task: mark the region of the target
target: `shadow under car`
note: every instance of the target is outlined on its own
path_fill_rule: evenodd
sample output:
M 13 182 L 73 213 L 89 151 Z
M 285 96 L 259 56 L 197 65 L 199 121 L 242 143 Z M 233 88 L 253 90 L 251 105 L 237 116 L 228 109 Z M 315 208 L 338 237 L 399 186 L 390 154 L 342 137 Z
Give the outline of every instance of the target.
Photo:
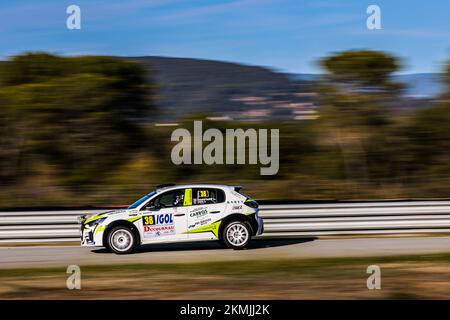
M 132 254 L 136 254 L 149 252 L 172 251 L 206 250 L 232 250 L 223 246 L 217 241 L 200 241 L 195 242 L 186 242 L 170 243 L 148 244 L 141 245 L 136 247 Z M 276 239 L 259 238 L 253 239 L 243 250 L 251 250 L 265 248 L 286 246 L 296 244 L 310 242 L 315 240 L 315 237 L 307 237 L 302 238 Z M 91 250 L 95 253 L 109 253 L 109 251 L 105 248 Z

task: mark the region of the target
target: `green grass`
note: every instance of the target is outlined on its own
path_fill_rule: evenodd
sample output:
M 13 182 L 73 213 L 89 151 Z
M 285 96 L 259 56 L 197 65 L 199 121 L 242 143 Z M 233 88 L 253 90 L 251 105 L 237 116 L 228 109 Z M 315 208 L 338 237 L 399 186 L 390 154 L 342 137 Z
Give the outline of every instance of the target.
M 308 271 L 312 269 L 375 264 L 401 263 L 436 262 L 450 263 L 450 253 L 443 254 L 410 255 L 394 256 L 384 256 L 352 258 L 354 257 L 338 258 L 303 259 L 287 260 L 264 260 L 221 262 L 179 263 L 129 264 L 105 266 L 96 266 L 90 265 L 82 267 L 83 272 L 96 273 L 122 273 L 136 271 L 175 272 L 183 274 L 200 273 L 214 275 L 227 274 L 240 275 L 238 274 L 258 273 L 267 274 L 276 273 L 280 274 L 287 273 Z M 25 275 L 49 275 L 63 271 L 65 272 L 65 268 L 34 268 L 12 269 L 0 269 L 0 278 L 7 277 Z
M 450 299 L 450 283 L 447 278 L 450 273 L 450 254 L 420 255 L 377 257 L 309 259 L 189 263 L 151 264 L 131 264 L 107 266 L 81 266 L 82 290 L 68 290 L 65 283 L 68 276 L 65 268 L 36 268 L 0 270 L 0 298 L 7 299 L 173 299 L 431 299 Z M 380 265 L 382 281 L 382 290 L 368 290 L 366 286 L 367 275 L 366 270 L 368 265 Z

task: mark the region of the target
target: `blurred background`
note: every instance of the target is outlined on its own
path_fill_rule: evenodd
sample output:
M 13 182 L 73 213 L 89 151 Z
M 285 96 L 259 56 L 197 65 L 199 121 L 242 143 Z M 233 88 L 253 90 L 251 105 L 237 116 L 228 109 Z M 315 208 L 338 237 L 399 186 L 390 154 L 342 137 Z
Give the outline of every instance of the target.
M 404 13 L 404 5 L 414 7 L 419 1 L 379 2 L 382 12 L 382 30 L 367 30 L 366 4 L 358 1 L 216 1 L 135 1 L 77 1 L 82 13 L 81 30 L 67 30 L 65 7 L 46 0 L 34 5 L 7 1 L 1 3 L 0 122 L 0 207 L 127 204 L 163 183 L 219 183 L 243 185 L 248 193 L 256 199 L 340 199 L 450 198 L 450 67 L 448 54 L 450 29 L 446 15 L 450 6 L 444 0 L 424 9 Z M 173 165 L 169 154 L 175 144 L 170 141 L 172 131 L 180 127 L 192 130 L 193 120 L 203 120 L 203 128 L 280 128 L 280 170 L 276 176 L 260 176 L 259 165 Z M 419 19 L 416 11 L 430 19 Z

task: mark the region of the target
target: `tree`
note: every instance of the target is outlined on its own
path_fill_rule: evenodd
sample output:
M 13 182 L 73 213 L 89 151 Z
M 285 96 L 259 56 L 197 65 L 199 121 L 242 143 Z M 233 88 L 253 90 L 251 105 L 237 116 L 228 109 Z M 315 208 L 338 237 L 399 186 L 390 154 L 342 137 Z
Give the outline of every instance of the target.
M 337 145 L 341 152 L 347 178 L 366 183 L 369 178 L 369 171 L 365 144 L 376 130 L 380 130 L 389 123 L 389 101 L 400 92 L 401 85 L 391 81 L 391 74 L 399 69 L 400 64 L 396 58 L 385 53 L 376 51 L 361 50 L 359 51 L 347 51 L 335 54 L 320 61 L 320 65 L 327 73 L 324 83 L 319 88 L 321 95 L 320 127 L 322 132 L 322 141 L 329 146 Z
M 152 98 L 153 83 L 147 80 L 147 72 L 139 63 L 108 57 L 86 57 L 64 58 L 42 53 L 31 53 L 14 57 L 0 66 L 0 98 L 3 102 L 0 111 L 2 120 L 8 123 L 7 139 L 2 140 L 2 150 L 16 150 L 3 155 L 2 163 L 9 161 L 9 168 L 16 168 L 7 172 L 26 172 L 38 159 L 56 167 L 65 181 L 74 186 L 80 183 L 94 182 L 128 158 L 128 153 L 134 151 L 142 145 L 141 141 L 146 138 L 142 126 L 144 121 L 151 117 L 155 110 Z
M 391 80 L 391 74 L 399 70 L 401 66 L 398 59 L 386 53 L 378 51 L 360 50 L 352 50 L 335 54 L 320 61 L 320 65 L 327 71 L 336 84 L 340 82 L 345 85 L 351 85 L 355 88 L 361 90 L 387 90 L 399 86 Z
M 443 79 L 443 83 L 447 86 L 447 90 L 443 93 L 440 99 L 435 102 L 434 106 L 417 111 L 410 120 L 406 131 L 411 147 L 411 157 L 417 170 L 440 171 L 448 177 L 450 177 L 450 106 L 450 61 L 446 68 Z

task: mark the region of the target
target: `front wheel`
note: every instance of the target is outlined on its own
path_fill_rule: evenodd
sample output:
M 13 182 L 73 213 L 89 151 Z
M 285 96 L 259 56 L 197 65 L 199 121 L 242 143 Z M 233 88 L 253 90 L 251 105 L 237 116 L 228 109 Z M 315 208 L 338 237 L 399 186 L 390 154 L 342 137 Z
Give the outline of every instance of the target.
M 224 229 L 222 238 L 224 243 L 228 248 L 237 249 L 243 249 L 249 242 L 251 237 L 251 233 L 248 224 L 242 221 L 235 221 L 228 224 Z
M 109 233 L 107 239 L 107 247 L 117 254 L 124 254 L 129 253 L 135 248 L 136 238 L 132 230 L 127 227 L 123 226 L 119 226 L 112 229 Z

